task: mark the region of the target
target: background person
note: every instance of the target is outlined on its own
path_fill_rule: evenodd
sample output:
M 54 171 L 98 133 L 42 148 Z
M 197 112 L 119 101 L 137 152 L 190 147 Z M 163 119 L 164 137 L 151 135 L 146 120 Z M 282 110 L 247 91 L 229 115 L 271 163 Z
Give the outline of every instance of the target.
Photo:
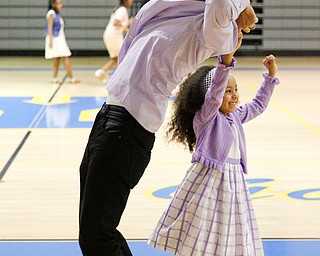
M 53 83 L 58 83 L 58 74 L 60 63 L 61 58 L 62 60 L 70 83 L 76 83 L 81 82 L 75 78 L 72 71 L 69 56 L 72 56 L 65 37 L 64 30 L 64 20 L 60 13 L 63 5 L 62 0 L 49 0 L 48 11 L 46 15 L 47 25 L 46 31 L 45 46 L 45 59 L 53 59 L 53 77 L 51 81 Z
M 120 0 L 118 5 L 113 11 L 110 18 L 103 35 L 103 40 L 107 50 L 108 50 L 110 60 L 100 69 L 95 72 L 95 76 L 104 83 L 106 83 L 109 70 L 117 65 L 119 52 L 121 47 L 124 40 L 124 35 L 128 30 L 128 28 L 132 22 L 132 18 L 129 19 L 127 8 L 131 7 L 133 3 L 133 0 Z

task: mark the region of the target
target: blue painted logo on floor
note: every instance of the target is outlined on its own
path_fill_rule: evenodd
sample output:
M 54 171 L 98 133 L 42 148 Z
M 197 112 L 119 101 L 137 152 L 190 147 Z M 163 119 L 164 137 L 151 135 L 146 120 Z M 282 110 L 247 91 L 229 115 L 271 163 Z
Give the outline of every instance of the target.
M 38 96 L 33 97 L 0 97 L 0 128 L 90 128 L 94 120 L 96 114 L 106 99 L 105 97 L 73 97 L 67 96 L 55 97 L 52 101 L 46 97 Z

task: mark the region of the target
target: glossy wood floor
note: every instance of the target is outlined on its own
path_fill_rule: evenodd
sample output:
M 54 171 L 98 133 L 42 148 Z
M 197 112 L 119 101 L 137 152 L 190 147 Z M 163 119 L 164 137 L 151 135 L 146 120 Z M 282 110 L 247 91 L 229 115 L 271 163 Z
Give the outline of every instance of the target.
M 1 174 L 0 191 L 0 240 L 76 239 L 78 230 L 79 166 L 94 116 L 100 103 L 107 95 L 104 86 L 93 75 L 95 70 L 104 64 L 105 58 L 71 58 L 75 76 L 81 80 L 81 84 L 51 84 L 51 62 L 37 57 L 0 57 L 0 170 Z M 249 164 L 248 180 L 261 233 L 263 238 L 320 238 L 320 109 L 319 105 L 320 89 L 320 57 L 294 57 L 290 58 L 278 57 L 278 76 L 282 83 L 276 88 L 268 110 L 261 116 L 245 125 Z M 165 126 L 157 134 L 157 138 L 151 161 L 143 177 L 137 187 L 133 190 L 119 228 L 127 239 L 146 239 L 169 202 L 168 198 L 183 176 L 190 163 L 191 155 L 182 146 L 166 142 L 164 136 Z M 250 100 L 259 86 L 262 79 L 262 57 L 243 58 L 239 56 L 237 67 L 233 72 L 238 84 L 241 102 Z M 77 104 L 81 112 L 73 112 L 72 103 Z M 96 106 L 86 104 L 86 99 L 97 102 Z M 59 105 L 58 110 L 50 111 L 52 105 Z M 63 67 L 60 72 L 61 80 L 65 74 Z M 171 116 L 169 107 L 166 121 Z

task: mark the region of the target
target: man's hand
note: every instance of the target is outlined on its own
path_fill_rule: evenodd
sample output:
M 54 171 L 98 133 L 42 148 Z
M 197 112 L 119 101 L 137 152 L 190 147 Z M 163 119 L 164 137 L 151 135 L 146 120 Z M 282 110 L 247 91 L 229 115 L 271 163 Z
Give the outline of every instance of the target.
M 254 10 L 250 4 L 244 11 L 242 11 L 236 21 L 239 30 L 245 32 L 245 33 L 249 33 L 251 30 L 255 29 L 255 25 L 258 21 L 258 19 L 256 15 Z

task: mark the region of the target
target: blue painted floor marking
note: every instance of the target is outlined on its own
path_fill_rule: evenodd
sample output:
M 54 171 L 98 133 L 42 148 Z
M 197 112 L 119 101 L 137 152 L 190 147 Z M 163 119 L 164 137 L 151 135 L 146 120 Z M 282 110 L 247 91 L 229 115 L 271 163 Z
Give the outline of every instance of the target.
M 93 119 L 91 115 L 89 120 L 79 120 L 80 115 L 85 111 L 89 111 L 93 110 L 97 112 L 101 107 L 106 98 L 107 97 L 70 97 L 70 100 L 63 100 L 63 98 L 59 104 L 48 104 L 45 102 L 34 100 L 34 97 L 0 97 L 0 109 L 3 113 L 0 117 L 0 128 L 92 128 Z M 95 117 L 94 113 L 93 117 Z
M 0 255 L 3 256 L 82 256 L 78 243 L 75 241 L 2 241 L 0 244 Z M 263 242 L 265 256 L 320 256 L 320 240 L 314 239 L 308 240 L 310 239 L 265 239 Z M 134 256 L 172 256 L 172 254 L 158 250 L 146 244 L 146 241 L 129 241 L 129 246 Z

